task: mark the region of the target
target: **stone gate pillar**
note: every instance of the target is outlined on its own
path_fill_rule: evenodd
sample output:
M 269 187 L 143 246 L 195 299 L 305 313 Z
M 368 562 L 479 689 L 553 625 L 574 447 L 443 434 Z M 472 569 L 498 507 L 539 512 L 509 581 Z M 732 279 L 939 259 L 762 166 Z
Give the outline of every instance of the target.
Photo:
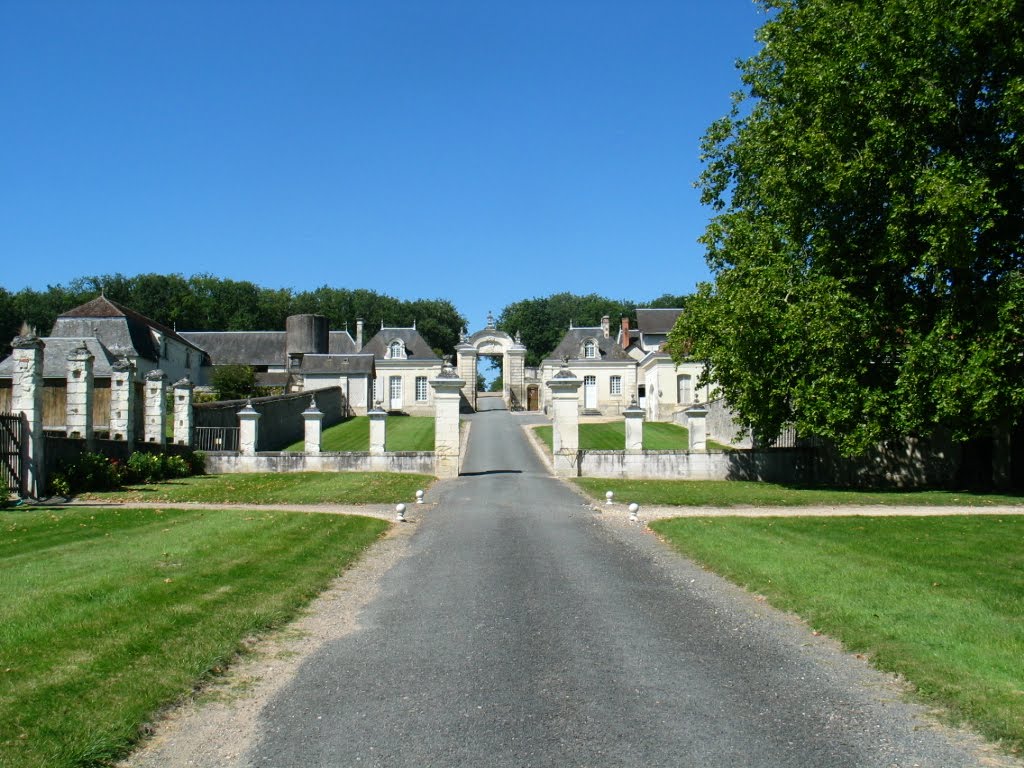
M 456 345 L 457 361 L 457 377 L 463 381 L 462 393 L 471 407 L 475 411 L 477 407 L 477 381 L 476 377 L 477 371 L 478 353 L 473 345 L 464 342 Z
M 135 370 L 133 364 L 126 358 L 121 358 L 112 365 L 109 425 L 110 439 L 135 443 Z
M 506 400 L 511 400 L 508 404 L 510 409 L 525 410 L 527 406 L 525 380 L 525 367 L 526 347 L 522 345 L 517 334 L 515 344 L 507 351 L 503 375 L 503 379 L 506 392 Z
M 173 443 L 180 445 L 191 446 L 193 437 L 193 385 L 187 376 L 173 384 Z
M 148 373 L 145 377 L 144 400 L 144 443 L 156 443 L 162 446 L 166 446 L 166 374 L 159 368 Z
M 635 396 L 634 396 L 629 406 L 622 412 L 625 419 L 625 450 L 628 452 L 638 452 L 643 450 L 643 428 L 645 411 L 637 404 Z
M 707 445 L 707 434 L 706 419 L 708 412 L 708 408 L 703 405 L 695 405 L 686 409 L 685 413 L 687 417 L 687 426 L 689 434 L 689 450 L 694 451 L 706 451 Z
M 44 435 L 43 430 L 43 352 L 45 345 L 33 331 L 25 329 L 22 334 L 14 338 L 11 344 L 14 361 L 12 384 L 11 411 L 21 415 L 23 424 L 21 494 L 40 499 L 45 491 Z
M 428 380 L 434 392 L 435 414 L 435 474 L 440 478 L 458 477 L 460 468 L 461 442 L 459 408 L 462 391 L 466 383 L 449 364 L 445 364 L 436 378 Z M 475 382 L 473 388 L 475 396 Z
M 245 456 L 255 456 L 259 432 L 258 425 L 261 414 L 255 410 L 250 399 L 244 408 L 237 413 L 239 424 L 239 452 Z
M 87 448 L 91 450 L 93 441 L 94 361 L 94 357 L 83 342 L 82 345 L 74 349 L 67 355 L 66 404 L 65 429 L 67 437 L 85 439 Z
M 551 392 L 553 419 L 553 460 L 555 474 L 559 476 L 576 476 L 579 445 L 578 391 L 583 382 L 568 367 L 563 367 L 554 377 L 546 382 Z
M 378 456 L 383 455 L 386 451 L 386 425 L 387 413 L 381 407 L 379 400 L 367 414 L 370 424 L 370 434 L 369 451 L 372 456 Z
M 304 449 L 306 453 L 312 453 L 317 454 L 321 452 L 322 434 L 322 422 L 324 415 L 317 406 L 315 396 L 313 396 L 308 407 L 302 414 L 304 422 Z

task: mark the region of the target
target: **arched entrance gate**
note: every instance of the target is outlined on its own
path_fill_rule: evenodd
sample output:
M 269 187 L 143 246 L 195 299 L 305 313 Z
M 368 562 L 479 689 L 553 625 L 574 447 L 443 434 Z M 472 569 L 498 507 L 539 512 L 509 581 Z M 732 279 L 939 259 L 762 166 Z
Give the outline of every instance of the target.
M 482 355 L 500 355 L 502 359 L 503 400 L 510 410 L 526 409 L 525 360 L 527 349 L 521 342 L 517 333 L 515 338 L 504 332 L 496 329 L 494 316 L 489 314 L 486 328 L 462 339 L 456 347 L 457 357 L 457 370 L 460 378 L 466 382 L 462 391 L 470 406 L 476 411 L 477 405 L 476 378 L 478 357 Z

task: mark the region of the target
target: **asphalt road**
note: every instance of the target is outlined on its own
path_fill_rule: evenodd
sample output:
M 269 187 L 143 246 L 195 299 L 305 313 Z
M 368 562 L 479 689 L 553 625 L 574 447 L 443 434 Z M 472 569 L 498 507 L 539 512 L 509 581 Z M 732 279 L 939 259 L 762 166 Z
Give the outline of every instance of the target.
M 250 765 L 270 768 L 329 766 L 738 766 L 838 768 L 844 766 L 977 766 L 980 760 L 961 736 L 926 725 L 917 709 L 901 701 L 892 684 L 805 627 L 675 555 L 642 528 L 604 525 L 575 493 L 549 475 L 521 434 L 522 415 L 496 411 L 475 414 L 462 478 L 440 485 L 438 504 L 414 534 L 408 555 L 385 575 L 380 594 L 360 616 L 361 629 L 315 654 L 261 715 L 261 739 L 247 758 Z

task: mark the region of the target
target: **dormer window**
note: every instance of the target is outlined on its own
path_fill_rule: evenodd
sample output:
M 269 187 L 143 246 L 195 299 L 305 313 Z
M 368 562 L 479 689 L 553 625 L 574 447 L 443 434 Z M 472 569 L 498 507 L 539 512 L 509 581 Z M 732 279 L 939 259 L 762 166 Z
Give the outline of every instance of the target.
M 586 359 L 596 359 L 598 356 L 598 347 L 596 341 L 592 340 L 588 340 L 584 343 L 583 356 Z
M 406 352 L 404 344 L 399 338 L 389 343 L 386 359 L 406 359 Z

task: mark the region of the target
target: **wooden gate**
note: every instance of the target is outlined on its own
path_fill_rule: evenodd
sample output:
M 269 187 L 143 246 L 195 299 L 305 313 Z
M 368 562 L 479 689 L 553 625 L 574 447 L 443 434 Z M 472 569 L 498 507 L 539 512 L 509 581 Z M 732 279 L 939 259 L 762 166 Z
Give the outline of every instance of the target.
M 23 437 L 23 421 L 21 416 L 10 414 L 0 414 L 0 471 L 7 493 L 20 493 L 22 488 L 23 466 L 23 455 L 22 451 Z

